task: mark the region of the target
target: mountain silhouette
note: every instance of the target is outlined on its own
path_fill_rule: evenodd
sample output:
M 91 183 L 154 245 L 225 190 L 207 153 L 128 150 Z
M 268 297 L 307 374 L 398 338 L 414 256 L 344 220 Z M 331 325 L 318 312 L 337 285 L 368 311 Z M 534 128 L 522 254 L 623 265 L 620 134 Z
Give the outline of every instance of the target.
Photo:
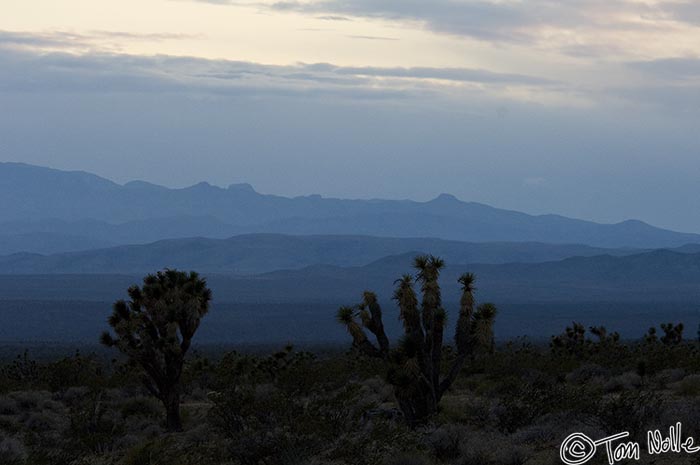
M 178 190 L 138 181 L 121 185 L 89 173 L 74 171 L 63 171 L 17 163 L 0 163 L 0 235 L 56 232 L 46 222 L 59 221 L 62 225 L 61 234 L 119 243 L 144 242 L 160 239 L 193 236 L 222 237 L 245 233 L 317 234 L 352 234 L 393 237 L 428 237 L 475 242 L 511 242 L 574 243 L 600 247 L 630 247 L 649 248 L 676 247 L 691 243 L 700 243 L 700 235 L 665 230 L 634 220 L 611 224 L 603 224 L 555 215 L 530 215 L 473 202 L 463 202 L 451 195 L 443 194 L 428 202 L 404 200 L 350 200 L 326 198 L 316 195 L 290 198 L 258 193 L 248 184 L 235 184 L 223 189 L 204 182 Z M 83 228 L 85 221 L 91 221 L 93 228 Z
M 440 256 L 451 263 L 481 263 L 540 262 L 558 260 L 573 256 L 589 256 L 605 254 L 624 255 L 635 253 L 639 249 L 608 249 L 577 245 L 522 242 L 473 243 L 425 238 L 393 238 L 341 235 L 326 235 L 294 236 L 275 234 L 246 234 L 225 239 L 193 238 L 164 240 L 142 245 L 129 245 L 74 252 L 45 255 L 28 253 L 21 253 L 0 257 L 0 273 L 145 273 L 164 268 L 194 269 L 203 272 L 246 274 L 260 273 L 283 269 L 298 269 L 313 265 L 360 266 L 387 256 L 409 253 L 429 252 Z

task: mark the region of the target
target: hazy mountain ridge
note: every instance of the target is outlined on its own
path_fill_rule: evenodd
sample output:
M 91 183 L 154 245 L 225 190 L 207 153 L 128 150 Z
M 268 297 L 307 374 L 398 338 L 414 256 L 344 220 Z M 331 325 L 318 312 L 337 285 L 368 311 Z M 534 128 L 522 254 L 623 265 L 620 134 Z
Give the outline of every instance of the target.
M 94 250 L 46 255 L 23 253 L 0 257 L 0 273 L 144 273 L 167 267 L 198 270 L 204 272 L 251 274 L 284 269 L 297 269 L 312 265 L 362 266 L 387 256 L 410 253 L 430 253 L 441 256 L 449 263 L 488 263 L 541 262 L 559 260 L 572 256 L 625 255 L 641 252 L 636 249 L 607 249 L 578 245 L 517 242 L 473 243 L 427 238 L 390 238 L 363 236 L 333 235 L 294 236 L 274 234 L 247 234 L 224 239 L 194 238 L 161 240 L 150 244 L 119 246 Z
M 225 189 L 201 183 L 183 189 L 172 189 L 140 181 L 121 185 L 88 173 L 61 171 L 15 163 L 1 163 L 0 168 L 0 209 L 2 213 L 0 234 L 17 234 L 16 224 L 52 219 L 64 221 L 63 234 L 88 236 L 95 239 L 112 241 L 122 235 L 121 243 L 147 242 L 157 239 L 198 235 L 221 237 L 245 233 L 322 234 L 356 234 L 393 237 L 434 237 L 472 242 L 525 241 L 552 243 L 578 243 L 602 247 L 635 247 L 644 248 L 675 247 L 700 241 L 700 235 L 668 231 L 637 221 L 627 221 L 615 224 L 602 224 L 554 215 L 535 216 L 472 202 L 463 202 L 446 193 L 428 202 L 404 200 L 348 200 L 325 198 L 315 195 L 291 198 L 260 194 L 247 184 L 235 184 Z M 87 220 L 93 221 L 93 232 L 80 226 Z M 47 232 L 45 226 L 37 226 L 44 229 L 23 230 L 24 233 Z M 14 231 L 7 223 L 15 224 Z M 99 235 L 100 227 L 106 235 Z
M 572 257 L 556 261 L 535 263 L 474 264 L 447 263 L 442 275 L 443 288 L 449 293 L 458 294 L 457 277 L 467 271 L 477 274 L 480 294 L 484 298 L 501 302 L 533 302 L 556 301 L 566 302 L 587 301 L 638 301 L 648 299 L 659 302 L 700 300 L 700 253 L 687 254 L 665 249 L 616 257 L 608 254 L 585 257 Z M 248 281 L 248 292 L 257 285 L 261 294 L 266 286 L 287 297 L 295 294 L 292 287 L 287 288 L 285 283 L 304 282 L 306 298 L 323 300 L 325 296 L 342 295 L 350 297 L 349 289 L 356 289 L 355 294 L 365 289 L 377 289 L 384 296 L 391 296 L 394 280 L 412 269 L 413 252 L 383 258 L 362 267 L 344 267 L 310 266 L 300 270 L 280 270 L 249 278 L 241 277 L 236 279 Z
M 453 322 L 459 294 L 458 275 L 466 271 L 476 272 L 479 302 L 495 301 L 501 311 L 497 324 L 498 333 L 512 338 L 525 334 L 535 337 L 549 337 L 574 320 L 591 325 L 604 324 L 611 328 L 624 330 L 628 336 L 637 337 L 651 325 L 663 321 L 684 321 L 693 329 L 697 323 L 697 303 L 700 299 L 700 253 L 690 254 L 662 250 L 623 256 L 599 255 L 539 263 L 473 264 L 448 262 L 442 274 L 441 283 L 449 324 Z M 247 276 L 203 272 L 214 294 L 213 310 L 203 332 L 203 340 L 227 340 L 233 336 L 249 342 L 298 340 L 313 342 L 332 340 L 345 341 L 346 335 L 335 320 L 335 312 L 340 305 L 357 303 L 365 289 L 375 290 L 384 305 L 390 327 L 398 327 L 397 311 L 391 299 L 395 279 L 412 270 L 413 252 L 384 257 L 362 266 L 311 265 L 302 269 L 277 271 Z M 103 326 L 114 301 L 126 297 L 127 288 L 143 279 L 140 274 L 0 274 L 0 340 L 92 340 Z M 19 254 L 14 258 L 21 259 L 37 255 Z M 62 326 L 53 325 L 53 321 L 62 321 Z M 310 325 L 318 330 L 309 333 Z
M 164 239 L 181 239 L 193 237 L 227 238 L 240 233 L 240 229 L 222 222 L 213 217 L 186 217 L 159 218 L 132 221 L 120 224 L 112 224 L 102 221 L 88 219 L 69 221 L 58 219 L 26 220 L 0 223 L 0 238 L 7 238 L 6 243 L 0 243 L 0 255 L 7 255 L 20 252 L 29 252 L 47 254 L 95 249 L 119 245 L 144 244 Z M 82 247 L 79 241 L 70 241 L 66 238 L 82 238 Z M 33 239 L 33 235 L 39 235 L 43 238 L 40 242 Z
M 45 254 L 60 253 L 109 247 L 115 245 L 112 241 L 99 239 L 94 237 L 50 232 L 44 232 L 39 231 L 19 234 L 0 234 L 0 256 L 4 255 L 8 255 L 24 251 L 34 253 Z
M 462 264 L 448 261 L 442 275 L 441 284 L 446 296 L 459 296 L 457 277 L 465 271 L 476 273 L 480 299 L 506 303 L 562 302 L 692 302 L 700 300 L 700 253 L 689 254 L 660 250 L 619 257 L 608 255 L 569 258 L 562 260 L 538 263 Z M 364 289 L 376 290 L 382 299 L 390 300 L 396 278 L 412 270 L 413 251 L 402 254 L 384 257 L 362 266 L 310 265 L 301 269 L 276 271 L 246 276 L 212 272 L 204 273 L 211 285 L 216 302 L 283 303 L 325 302 L 334 305 L 354 302 Z M 129 284 L 140 281 L 142 274 L 55 274 L 34 273 L 30 274 L 0 274 L 0 294 L 6 299 L 111 300 L 122 296 Z

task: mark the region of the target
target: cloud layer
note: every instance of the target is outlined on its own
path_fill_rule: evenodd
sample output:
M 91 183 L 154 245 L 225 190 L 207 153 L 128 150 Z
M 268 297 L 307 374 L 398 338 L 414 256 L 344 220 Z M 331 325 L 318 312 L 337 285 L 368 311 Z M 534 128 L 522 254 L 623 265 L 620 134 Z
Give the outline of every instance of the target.
M 255 2 L 234 0 L 198 0 L 210 3 L 248 6 L 280 12 L 292 12 L 332 19 L 367 18 L 419 25 L 440 34 L 446 34 L 495 43 L 526 46 L 551 47 L 565 53 L 580 55 L 584 49 L 588 55 L 593 51 L 625 51 L 633 55 L 635 47 L 649 45 L 632 40 L 646 34 L 648 39 L 687 33 L 700 26 L 700 4 L 692 0 L 660 0 L 654 1 L 632 0 L 437 0 L 316 0 L 305 1 L 293 0 Z
M 0 91 L 56 90 L 80 92 L 100 91 L 163 92 L 187 91 L 216 94 L 226 94 L 329 95 L 359 99 L 366 98 L 402 98 L 453 94 L 457 88 L 467 92 L 493 93 L 507 88 L 540 89 L 556 89 L 561 83 L 545 78 L 511 73 L 500 73 L 482 69 L 414 67 L 359 67 L 339 66 L 327 63 L 299 64 L 282 66 L 230 60 L 212 60 L 190 57 L 124 55 L 99 51 L 83 51 L 90 43 L 90 37 L 59 32 L 36 34 L 0 31 L 0 59 L 3 69 L 11 71 L 0 76 Z

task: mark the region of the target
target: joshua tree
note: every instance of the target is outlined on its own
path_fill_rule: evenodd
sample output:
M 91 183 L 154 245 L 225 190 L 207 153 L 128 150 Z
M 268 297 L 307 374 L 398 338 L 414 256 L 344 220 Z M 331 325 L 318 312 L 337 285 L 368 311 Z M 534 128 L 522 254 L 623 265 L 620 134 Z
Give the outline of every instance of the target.
M 655 327 L 650 327 L 646 334 L 644 335 L 644 339 L 645 343 L 649 344 L 653 344 L 657 342 L 658 342 L 657 331 Z
M 340 307 L 337 318 L 347 329 L 353 340 L 353 347 L 368 356 L 384 358 L 387 365 L 387 379 L 394 387 L 395 396 L 408 424 L 413 427 L 424 422 L 436 413 L 440 400 L 458 376 L 467 358 L 474 356 L 479 349 L 493 349 L 493 323 L 497 309 L 491 304 L 482 304 L 475 309 L 473 290 L 474 274 L 464 274 L 459 279 L 462 291 L 455 335 L 456 354 L 445 376 L 441 376 L 441 367 L 443 356 L 443 338 L 447 312 L 443 309 L 438 278 L 444 263 L 441 259 L 431 256 L 417 256 L 414 262 L 417 273 L 415 281 L 421 285 L 422 299 L 420 305 L 413 287 L 414 279 L 411 275 L 405 275 L 395 282 L 397 286 L 393 297 L 399 308 L 399 317 L 403 324 L 404 334 L 399 347 L 391 352 L 382 322 L 382 311 L 373 292 L 365 292 L 361 303 L 355 307 Z M 377 345 L 371 342 L 364 329 L 369 330 L 375 337 Z
M 646 343 L 655 343 L 659 341 L 668 346 L 674 346 L 682 343 L 684 326 L 682 322 L 675 325 L 672 323 L 660 324 L 661 330 L 664 332 L 663 336 L 659 337 L 656 327 L 651 327 L 645 335 L 644 339 Z
M 105 331 L 100 339 L 103 344 L 117 348 L 129 357 L 130 361 L 141 366 L 145 373 L 143 380 L 147 389 L 162 402 L 166 410 L 166 424 L 169 431 L 178 431 L 182 430 L 180 414 L 181 377 L 184 359 L 201 319 L 208 311 L 211 294 L 204 280 L 194 272 L 186 273 L 175 270 L 165 270 L 145 277 L 141 288 L 135 285 L 128 289 L 130 301 L 119 300 L 115 302 L 109 323 L 117 337 Z
M 620 336 L 618 332 L 607 333 L 605 326 L 592 326 L 588 328 L 592 334 L 598 338 L 598 343 L 603 345 L 614 344 L 619 342 Z
M 586 345 L 585 328 L 581 323 L 573 322 L 572 326 L 566 327 L 564 333 L 557 336 L 553 336 L 550 345 L 553 350 L 562 350 L 569 353 L 576 354 L 580 354 Z
M 555 352 L 563 352 L 580 357 L 590 350 L 597 351 L 604 350 L 619 342 L 620 336 L 618 332 L 609 333 L 605 326 L 591 326 L 588 330 L 596 339 L 586 338 L 586 330 L 582 323 L 573 322 L 572 326 L 568 326 L 562 334 L 552 337 L 550 345 L 551 349 Z
M 683 334 L 684 327 L 683 323 L 678 323 L 676 326 L 671 323 L 661 324 L 660 327 L 664 331 L 664 335 L 660 339 L 663 344 L 671 346 L 677 345 L 681 343 L 683 338 L 682 332 Z

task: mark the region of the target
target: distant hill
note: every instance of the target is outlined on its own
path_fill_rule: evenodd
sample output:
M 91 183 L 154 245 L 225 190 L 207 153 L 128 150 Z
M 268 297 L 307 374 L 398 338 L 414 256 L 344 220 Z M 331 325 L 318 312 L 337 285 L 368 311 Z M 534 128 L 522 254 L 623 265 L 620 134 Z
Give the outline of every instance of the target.
M 462 264 L 448 260 L 440 282 L 447 300 L 454 299 L 458 294 L 457 276 L 466 271 L 477 273 L 479 298 L 501 302 L 529 303 L 536 302 L 697 302 L 700 312 L 700 254 L 688 254 L 663 250 L 624 256 L 601 255 L 586 257 L 576 257 L 540 263 Z M 355 300 L 363 290 L 374 289 L 386 300 L 391 296 L 395 279 L 413 270 L 411 265 L 415 252 L 385 257 L 362 266 L 313 265 L 299 269 L 282 270 L 246 276 L 218 272 L 205 272 L 218 302 L 280 303 L 327 302 L 335 304 Z M 24 274 L 0 274 L 0 295 L 2 299 L 109 300 L 124 293 L 128 283 L 138 281 L 144 273 L 104 274 L 51 274 L 28 272 Z M 18 255 L 4 259 L 24 260 L 31 257 Z
M 457 277 L 466 271 L 476 273 L 480 298 L 500 302 L 522 303 L 539 302 L 697 302 L 700 312 L 700 254 L 685 254 L 664 249 L 625 256 L 602 255 L 587 257 L 576 257 L 544 263 L 468 264 L 447 262 L 441 284 L 447 296 L 458 296 Z M 338 267 L 318 265 L 299 270 L 277 271 L 256 276 L 233 278 L 222 289 L 219 298 L 229 301 L 237 298 L 252 302 L 260 301 L 265 296 L 283 296 L 286 301 L 341 301 L 356 298 L 364 289 L 374 289 L 387 299 L 391 294 L 394 280 L 404 273 L 412 271 L 411 264 L 415 254 L 409 253 L 384 258 L 361 267 Z
M 0 256 L 12 254 L 24 251 L 30 251 L 35 253 L 46 254 L 68 252 L 109 247 L 115 244 L 113 242 L 95 237 L 81 236 L 51 232 L 29 232 L 20 234 L 0 234 Z
M 240 233 L 240 229 L 222 222 L 212 217 L 186 217 L 157 218 L 131 221 L 119 224 L 113 224 L 92 219 L 87 219 L 70 221 L 57 219 L 23 220 L 0 223 L 0 255 L 7 255 L 20 252 L 47 254 L 103 248 L 111 246 L 133 244 L 144 244 L 164 239 L 199 237 L 218 238 L 227 238 Z
M 132 182 L 121 185 L 86 172 L 68 172 L 16 163 L 0 163 L 0 235 L 57 232 L 49 223 L 58 219 L 61 234 L 119 243 L 145 242 L 159 239 L 197 235 L 220 237 L 246 233 L 322 234 L 354 234 L 393 237 L 428 237 L 475 242 L 511 242 L 576 243 L 600 247 L 630 247 L 647 248 L 676 247 L 691 243 L 700 243 L 700 235 L 668 231 L 637 221 L 627 221 L 615 224 L 601 224 L 554 215 L 534 216 L 471 202 L 463 202 L 445 193 L 428 202 L 401 200 L 346 200 L 325 198 L 315 195 L 291 198 L 259 194 L 248 184 L 234 184 L 225 189 L 202 183 L 183 189 L 171 189 L 143 182 Z M 93 223 L 85 229 L 86 221 Z M 35 227 L 26 227 L 34 221 Z
M 589 325 L 603 324 L 630 337 L 640 337 L 649 326 L 668 321 L 683 321 L 693 335 L 700 316 L 700 254 L 686 254 L 669 251 L 655 251 L 616 258 L 609 255 L 571 258 L 552 262 L 507 264 L 460 264 L 448 262 L 440 280 L 449 324 L 453 324 L 459 293 L 456 277 L 465 270 L 477 273 L 477 297 L 480 302 L 493 301 L 499 306 L 496 331 L 498 337 L 527 336 L 545 338 L 562 331 L 573 320 Z M 395 278 L 411 270 L 412 252 L 384 258 L 360 267 L 316 265 L 305 268 L 246 276 L 212 273 L 204 273 L 214 296 L 212 310 L 203 323 L 199 342 L 271 343 L 276 344 L 334 342 L 348 343 L 347 335 L 334 319 L 339 305 L 357 303 L 363 290 L 376 290 L 385 308 L 387 328 L 391 335 L 398 336 L 400 325 L 395 304 L 390 301 Z M 67 341 L 93 341 L 106 324 L 113 300 L 126 297 L 126 288 L 141 281 L 141 275 L 78 274 L 0 275 L 0 341 L 44 340 Z
M 143 245 L 120 246 L 95 250 L 47 255 L 23 253 L 0 257 L 0 273 L 132 273 L 141 274 L 168 267 L 220 273 L 252 274 L 284 269 L 298 269 L 313 265 L 361 266 L 390 255 L 423 253 L 428 252 L 441 256 L 449 263 L 483 263 L 546 262 L 574 256 L 625 255 L 640 252 L 632 249 L 607 249 L 578 245 L 530 243 L 473 243 L 435 239 L 388 238 L 361 236 L 294 236 L 274 234 L 249 234 L 223 239 L 194 238 L 165 240 Z

